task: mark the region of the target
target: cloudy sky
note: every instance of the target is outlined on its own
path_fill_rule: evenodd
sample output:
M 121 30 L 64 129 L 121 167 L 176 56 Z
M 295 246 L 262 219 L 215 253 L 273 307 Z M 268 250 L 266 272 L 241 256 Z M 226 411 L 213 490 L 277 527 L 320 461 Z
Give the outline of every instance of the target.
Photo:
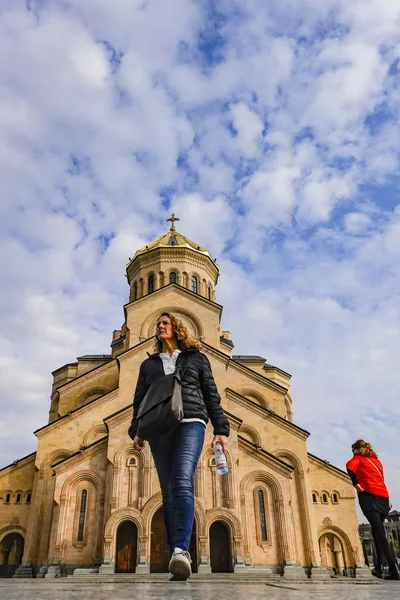
M 173 209 L 180 217 L 179 230 L 209 248 L 222 267 L 216 298 L 224 307 L 224 328 L 232 331 L 236 353 L 257 353 L 292 374 L 295 421 L 312 432 L 308 449 L 342 468 L 350 455 L 349 446 L 359 436 L 372 441 L 384 462 L 394 505 L 400 510 L 399 443 L 400 198 L 399 194 L 400 4 L 397 0 L 282 0 L 278 2 L 226 0 L 2 0 L 0 8 L 0 250 L 0 406 L 0 442 L 2 466 L 36 449 L 32 431 L 45 423 L 48 415 L 51 371 L 85 353 L 108 353 L 112 330 L 121 326 L 128 289 L 124 275 L 126 262 L 136 249 L 167 230 L 165 219 Z

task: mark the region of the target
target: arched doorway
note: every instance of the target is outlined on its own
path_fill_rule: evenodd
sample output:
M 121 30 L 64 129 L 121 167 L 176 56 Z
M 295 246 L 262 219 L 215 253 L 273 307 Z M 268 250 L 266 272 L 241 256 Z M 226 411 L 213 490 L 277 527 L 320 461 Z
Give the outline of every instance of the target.
M 161 507 L 153 516 L 151 528 L 151 544 L 150 567 L 150 571 L 153 573 L 167 573 L 170 556 L 170 550 L 167 543 L 166 531 Z M 196 520 L 194 519 L 192 535 L 189 550 L 192 561 L 192 572 L 197 573 L 197 545 Z
M 117 531 L 116 548 L 116 572 L 121 573 L 133 573 L 136 571 L 137 557 L 137 540 L 138 536 L 137 531 L 137 527 L 135 523 L 129 520 L 122 522 L 119 526 Z
M 14 573 L 20 563 L 21 563 L 24 549 L 24 539 L 22 535 L 15 532 L 13 532 L 6 535 L 3 539 L 0 546 L 0 577 L 11 577 Z
M 319 539 L 319 544 L 322 563 L 332 574 L 341 576 L 346 574 L 346 569 L 344 549 L 341 540 L 334 533 L 328 532 L 322 535 Z
M 230 532 L 227 526 L 222 521 L 215 521 L 210 527 L 209 533 L 210 545 L 210 549 L 211 569 L 213 573 L 226 572 L 232 572 L 231 547 Z

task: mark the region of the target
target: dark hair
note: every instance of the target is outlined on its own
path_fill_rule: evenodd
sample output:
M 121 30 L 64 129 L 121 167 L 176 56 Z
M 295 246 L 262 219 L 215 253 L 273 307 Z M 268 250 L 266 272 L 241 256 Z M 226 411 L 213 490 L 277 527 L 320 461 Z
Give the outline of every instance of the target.
M 358 450 L 361 455 L 368 456 L 377 457 L 377 456 L 370 443 L 368 443 L 361 439 L 360 439 L 353 443 L 352 446 L 352 450 Z
M 201 343 L 194 339 L 190 337 L 187 328 L 183 325 L 182 321 L 178 319 L 172 314 L 167 312 L 162 312 L 157 319 L 157 323 L 162 316 L 167 316 L 171 321 L 173 333 L 174 333 L 176 337 L 178 342 L 178 346 L 180 350 L 184 350 L 193 347 L 191 348 L 201 349 Z M 162 349 L 162 342 L 158 338 L 156 333 L 156 351 L 161 353 Z

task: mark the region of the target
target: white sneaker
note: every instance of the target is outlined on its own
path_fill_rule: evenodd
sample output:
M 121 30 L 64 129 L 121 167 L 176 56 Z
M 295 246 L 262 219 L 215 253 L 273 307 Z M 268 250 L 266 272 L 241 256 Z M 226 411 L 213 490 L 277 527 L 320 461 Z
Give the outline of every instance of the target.
M 191 573 L 191 568 L 190 564 L 192 561 L 189 552 L 183 550 L 179 548 L 175 548 L 169 563 L 169 573 L 173 576 L 173 580 L 181 581 L 185 581 L 190 577 Z

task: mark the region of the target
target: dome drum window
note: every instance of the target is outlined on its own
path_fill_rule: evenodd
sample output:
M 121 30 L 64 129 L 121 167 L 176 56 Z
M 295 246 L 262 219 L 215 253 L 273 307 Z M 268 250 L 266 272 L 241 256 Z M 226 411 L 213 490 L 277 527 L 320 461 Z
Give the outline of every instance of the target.
M 154 275 L 150 275 L 148 279 L 148 294 L 150 294 L 154 292 L 155 288 L 155 280 Z

